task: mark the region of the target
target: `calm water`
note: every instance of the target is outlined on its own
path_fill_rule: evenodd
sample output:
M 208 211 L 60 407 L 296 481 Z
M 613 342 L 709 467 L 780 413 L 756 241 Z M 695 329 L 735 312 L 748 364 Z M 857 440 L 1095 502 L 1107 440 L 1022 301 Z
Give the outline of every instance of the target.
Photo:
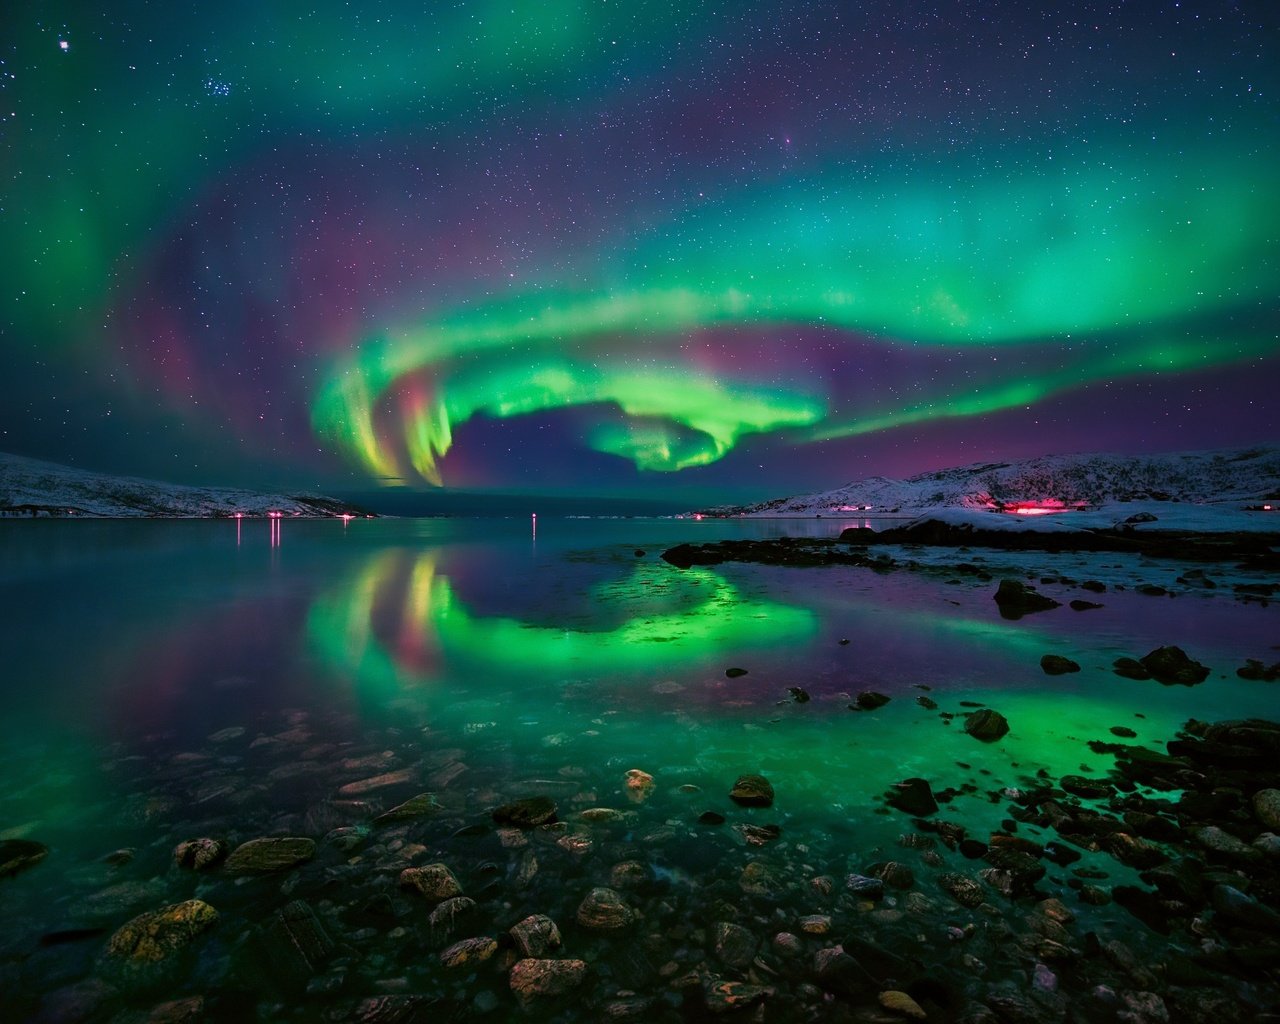
M 906 821 L 883 810 L 882 793 L 909 775 L 964 790 L 943 812 L 981 836 L 1006 815 L 998 790 L 1033 776 L 1109 768 L 1085 744 L 1127 724 L 1148 744 L 1170 737 L 1186 718 L 1275 714 L 1268 688 L 1233 677 L 1246 656 L 1269 658 L 1275 610 L 1192 593 L 1171 600 L 1108 592 L 1099 612 L 1054 611 L 1011 623 L 997 616 L 993 583 L 948 583 L 944 574 L 734 566 L 676 571 L 657 556 L 678 541 L 839 531 L 844 522 L 541 521 L 519 519 L 268 522 L 36 522 L 0 524 L 4 673 L 0 688 L 0 832 L 49 844 L 47 861 L 0 885 L 0 910 L 11 923 L 0 943 L 0 981 L 35 1014 L 42 995 L 83 985 L 109 931 L 137 912 L 196 895 L 231 909 L 195 975 L 172 983 L 177 993 L 226 984 L 244 888 L 172 868 L 173 844 L 192 836 L 322 835 L 430 788 L 447 810 L 445 824 L 409 837 L 455 859 L 460 878 L 477 858 L 448 837 L 504 800 L 532 791 L 558 793 L 563 818 L 575 807 L 614 806 L 634 813 L 633 831 L 674 829 L 675 843 L 653 842 L 651 864 L 663 877 L 695 880 L 751 853 L 739 838 L 705 848 L 680 838 L 704 809 L 782 825 L 769 854 L 810 872 L 838 874 L 887 857 Z M 343 917 L 340 900 L 330 926 L 368 948 L 344 993 L 435 985 L 420 949 L 393 953 L 386 933 L 368 935 Z M 1110 662 L 1174 641 L 1215 670 L 1208 683 L 1189 689 L 1117 679 Z M 1007 715 L 1013 729 L 1003 742 L 984 746 L 915 701 L 926 689 L 943 711 L 964 712 L 962 701 L 986 703 Z M 740 812 L 724 796 L 741 772 L 765 773 L 778 795 L 768 812 Z M 386 770 L 409 768 L 412 780 L 363 795 L 363 809 L 337 799 L 339 787 Z M 634 767 L 655 776 L 654 797 L 632 808 L 623 789 L 623 772 Z M 582 894 L 562 881 L 543 896 L 546 912 L 566 920 Z M 1051 679 L 1038 665 L 1049 651 L 1075 657 L 1084 671 Z M 850 696 L 871 688 L 893 698 L 874 714 L 848 711 Z M 103 937 L 39 946 L 40 935 L 72 928 L 104 929 Z M 1107 927 L 1133 927 L 1116 908 L 1081 908 Z M 609 867 L 573 860 L 577 890 Z M 104 867 L 102 856 L 124 847 L 135 852 L 127 865 Z M 1087 579 L 1092 565 L 1068 555 L 1062 571 Z M 1081 592 L 1047 583 L 1041 589 L 1066 601 Z M 794 704 L 787 687 L 804 687 L 813 700 Z M 286 901 L 275 879 L 263 906 Z M 523 908 L 508 896 L 494 906 L 511 914 Z M 519 917 L 481 926 L 494 935 Z

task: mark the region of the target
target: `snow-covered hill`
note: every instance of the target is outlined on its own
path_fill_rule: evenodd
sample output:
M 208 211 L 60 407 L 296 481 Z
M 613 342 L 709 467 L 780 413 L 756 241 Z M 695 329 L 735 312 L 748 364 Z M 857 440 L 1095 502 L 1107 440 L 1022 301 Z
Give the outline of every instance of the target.
M 0 452 L 0 517 L 57 517 L 200 518 L 246 516 L 323 517 L 365 513 L 335 499 L 319 496 L 289 496 L 226 488 L 193 487 L 125 477 L 115 477 Z
M 1172 513 L 1177 505 L 1210 506 L 1237 511 L 1280 501 L 1280 448 L 1269 447 L 1150 456 L 1126 456 L 1103 454 L 1048 456 L 1010 463 L 978 464 L 922 474 L 902 480 L 874 477 L 821 493 L 775 499 L 754 505 L 710 509 L 704 514 L 765 517 L 849 516 L 859 513 L 917 515 L 949 509 L 1033 512 L 1067 510 L 1097 510 L 1110 505 L 1155 505 Z

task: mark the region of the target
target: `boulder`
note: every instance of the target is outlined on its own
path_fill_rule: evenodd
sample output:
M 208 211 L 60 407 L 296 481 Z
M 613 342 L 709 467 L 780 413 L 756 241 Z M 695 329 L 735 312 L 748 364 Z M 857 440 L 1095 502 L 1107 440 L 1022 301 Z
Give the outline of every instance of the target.
M 718 957 L 727 965 L 737 968 L 746 967 L 755 957 L 757 950 L 757 943 L 753 934 L 742 926 L 728 922 L 718 922 L 715 927 L 715 950 Z
M 494 938 L 486 936 L 464 939 L 449 946 L 439 954 L 442 965 L 448 968 L 472 966 L 490 959 L 498 951 L 498 943 Z
M 1280 789 L 1263 789 L 1256 792 L 1252 799 L 1252 807 L 1255 815 L 1260 822 L 1270 829 L 1280 828 Z
M 461 895 L 462 887 L 452 872 L 445 864 L 438 862 L 422 866 L 406 868 L 399 874 L 399 882 L 402 887 L 414 889 L 432 903 L 437 903 Z
M 575 959 L 563 960 L 528 958 L 516 961 L 509 974 L 509 987 L 524 1006 L 541 997 L 555 997 L 570 992 L 582 983 L 587 973 L 587 965 L 584 961 Z
M 534 796 L 521 799 L 498 807 L 492 813 L 493 820 L 500 825 L 507 825 L 523 828 L 530 828 L 557 821 L 557 806 L 548 796 Z
M 138 915 L 121 926 L 108 940 L 103 956 L 107 971 L 127 981 L 151 981 L 163 976 L 189 948 L 198 936 L 212 926 L 219 916 L 213 907 L 197 898 Z
M 48 847 L 39 842 L 23 839 L 0 839 L 0 878 L 13 875 L 42 861 L 48 855 Z
M 1009 726 L 1007 720 L 1000 713 L 990 709 L 982 709 L 967 716 L 964 728 L 966 733 L 984 742 L 993 742 L 1001 738 L 1009 732 Z
M 1048 675 L 1058 675 L 1076 672 L 1080 671 L 1080 664 L 1066 657 L 1054 654 L 1044 654 L 1040 660 L 1041 669 Z
M 173 852 L 175 862 L 181 867 L 197 870 L 205 870 L 214 866 L 226 856 L 228 848 L 224 840 L 203 837 L 181 842 L 175 848 Z
M 738 776 L 729 794 L 732 800 L 743 806 L 767 807 L 772 805 L 774 798 L 774 791 L 772 785 L 762 776 L 754 774 Z
M 886 704 L 891 700 L 887 695 L 874 691 L 862 691 L 857 695 L 853 709 L 861 711 L 873 710 Z
M 598 931 L 613 931 L 625 928 L 631 924 L 635 917 L 634 912 L 626 903 L 618 892 L 606 887 L 597 887 L 592 889 L 579 906 L 576 915 L 578 923 L 585 928 Z
M 1060 603 L 1039 593 L 1019 580 L 1005 579 L 1000 582 L 994 599 L 998 606 L 1002 617 L 1012 619 L 1017 619 L 1024 615 L 1059 607 Z
M 938 806 L 928 781 L 922 778 L 912 778 L 897 782 L 887 795 L 889 805 L 906 813 L 920 817 L 927 816 L 937 812 Z
M 512 927 L 509 932 L 518 947 L 526 958 L 543 958 L 561 946 L 562 940 L 558 927 L 551 918 L 540 914 L 534 914 L 525 918 Z
M 1175 684 L 1191 686 L 1204 681 L 1209 675 L 1209 668 L 1191 659 L 1183 650 L 1175 646 L 1167 646 L 1156 649 L 1140 659 L 1140 663 L 1157 681 L 1169 685 Z
M 236 874 L 265 873 L 288 869 L 312 859 L 315 851 L 315 841 L 302 837 L 282 837 L 278 838 L 262 838 L 251 840 L 237 847 L 226 860 L 225 867 L 228 872 Z

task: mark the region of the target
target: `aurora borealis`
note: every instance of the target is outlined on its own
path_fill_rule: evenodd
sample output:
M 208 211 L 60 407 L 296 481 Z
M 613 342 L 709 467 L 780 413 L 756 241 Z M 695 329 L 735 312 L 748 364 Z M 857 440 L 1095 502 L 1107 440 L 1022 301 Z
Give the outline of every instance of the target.
M 475 1 L 457 4 L 319 4 L 301 14 L 238 2 L 187 13 L 142 3 L 36 5 L 11 16 L 0 69 L 5 185 L 0 231 L 7 267 L 0 339 L 6 361 L 3 449 L 106 470 L 200 480 L 677 494 L 749 488 L 762 495 L 981 459 L 1091 449 L 1154 451 L 1274 440 L 1279 426 L 1271 393 L 1280 377 L 1280 142 L 1275 17 L 1261 6 L 1153 2 L 1095 5 Z

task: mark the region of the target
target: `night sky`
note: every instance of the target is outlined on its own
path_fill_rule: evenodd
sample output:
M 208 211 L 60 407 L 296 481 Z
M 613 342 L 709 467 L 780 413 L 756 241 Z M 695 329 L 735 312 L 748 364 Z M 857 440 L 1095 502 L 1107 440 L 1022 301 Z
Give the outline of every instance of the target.
M 1280 420 L 1280 9 L 1270 2 L 983 3 L 532 0 L 283 4 L 232 1 L 197 5 L 133 2 L 12 4 L 0 33 L 0 355 L 0 450 L 172 481 L 355 491 L 383 486 L 672 497 L 768 496 L 976 461 L 1088 450 L 1152 452 L 1277 441 Z

